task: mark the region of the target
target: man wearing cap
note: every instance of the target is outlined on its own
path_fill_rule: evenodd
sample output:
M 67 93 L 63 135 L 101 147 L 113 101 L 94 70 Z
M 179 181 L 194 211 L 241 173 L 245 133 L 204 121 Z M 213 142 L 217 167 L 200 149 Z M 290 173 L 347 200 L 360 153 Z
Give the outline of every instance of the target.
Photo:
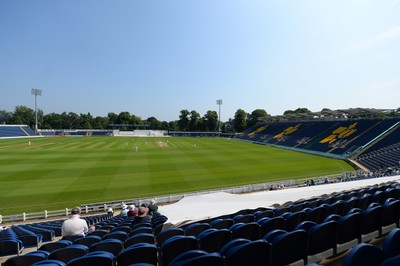
M 86 233 L 87 235 L 88 230 L 88 226 L 86 221 L 85 220 L 80 218 L 81 209 L 78 207 L 74 207 L 71 211 L 71 217 L 63 222 L 61 230 L 62 236 L 75 235 L 80 235 L 85 236 Z

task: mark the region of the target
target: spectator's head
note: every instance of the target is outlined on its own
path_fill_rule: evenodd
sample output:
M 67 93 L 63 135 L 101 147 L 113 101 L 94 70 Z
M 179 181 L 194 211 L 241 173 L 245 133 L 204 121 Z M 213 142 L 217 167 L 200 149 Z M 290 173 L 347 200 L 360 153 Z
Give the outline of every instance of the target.
M 134 206 L 133 204 L 129 206 L 129 210 L 131 211 L 135 210 L 136 206 L 135 208 L 135 204 Z
M 122 209 L 127 209 L 129 207 L 125 204 L 123 204 L 122 207 Z
M 153 198 L 152 200 L 151 198 L 150 204 L 152 205 L 156 204 L 156 200 Z
M 148 208 L 142 206 L 140 207 L 139 207 L 138 211 L 138 215 L 139 217 L 143 217 L 147 215 L 148 213 Z
M 80 207 L 75 207 L 71 210 L 71 214 L 74 215 L 82 213 L 81 212 L 81 211 Z

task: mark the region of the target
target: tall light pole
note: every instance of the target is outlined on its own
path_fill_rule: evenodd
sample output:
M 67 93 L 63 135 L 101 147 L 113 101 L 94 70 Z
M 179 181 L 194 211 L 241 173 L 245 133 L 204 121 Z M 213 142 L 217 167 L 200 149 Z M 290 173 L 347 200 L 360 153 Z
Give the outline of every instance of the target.
M 38 131 L 38 121 L 37 104 L 37 96 L 41 96 L 42 95 L 42 91 L 43 90 L 39 89 L 32 88 L 31 90 L 31 94 L 35 96 L 35 132 L 37 135 Z
M 221 132 L 221 123 L 220 119 L 221 107 L 222 103 L 223 105 L 223 101 L 222 99 L 218 99 L 216 102 L 218 106 L 219 104 L 219 111 L 218 118 L 219 116 L 218 121 L 218 132 Z

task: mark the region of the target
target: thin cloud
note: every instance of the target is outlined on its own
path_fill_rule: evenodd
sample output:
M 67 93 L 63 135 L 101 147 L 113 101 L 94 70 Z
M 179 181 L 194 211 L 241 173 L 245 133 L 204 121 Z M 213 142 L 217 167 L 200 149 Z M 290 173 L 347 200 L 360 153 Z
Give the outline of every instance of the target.
M 400 26 L 396 26 L 378 35 L 377 38 L 378 41 L 387 41 L 396 38 L 400 37 Z
M 347 55 L 359 53 L 369 49 L 383 42 L 389 41 L 400 37 L 400 25 L 393 27 L 381 33 L 376 35 L 368 40 L 365 41 L 361 43 L 353 43 L 351 44 L 342 51 L 341 55 Z

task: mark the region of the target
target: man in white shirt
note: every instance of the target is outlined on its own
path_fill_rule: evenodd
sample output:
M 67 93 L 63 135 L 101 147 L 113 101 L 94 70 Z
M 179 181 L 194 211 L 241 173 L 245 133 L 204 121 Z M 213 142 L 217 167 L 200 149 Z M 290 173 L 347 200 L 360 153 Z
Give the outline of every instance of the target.
M 71 217 L 63 222 L 61 230 L 62 236 L 75 235 L 80 235 L 84 236 L 86 235 L 88 231 L 88 227 L 87 222 L 83 219 L 80 218 L 81 209 L 78 207 L 74 207 L 71 211 Z

